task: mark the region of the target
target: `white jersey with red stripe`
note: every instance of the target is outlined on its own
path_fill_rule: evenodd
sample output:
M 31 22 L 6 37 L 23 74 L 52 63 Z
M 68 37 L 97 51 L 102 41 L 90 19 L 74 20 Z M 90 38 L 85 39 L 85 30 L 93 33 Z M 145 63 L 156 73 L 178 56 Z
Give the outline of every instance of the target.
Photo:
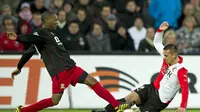
M 183 62 L 183 58 L 180 56 L 178 56 L 179 60 L 179 62 L 175 64 L 171 65 L 168 65 L 164 59 L 163 62 L 160 72 L 158 76 L 154 82 L 154 87 L 158 90 L 160 99 L 163 103 L 170 103 L 173 99 L 181 87 L 182 91 L 182 101 L 180 107 L 185 108 L 186 108 L 187 104 L 188 96 L 188 86 L 187 69 L 184 67 Z M 157 50 L 160 54 L 160 55 L 164 57 L 163 54 L 163 49 L 164 47 L 162 43 L 163 33 L 163 31 L 159 30 L 158 30 L 155 35 L 154 40 L 154 45 Z

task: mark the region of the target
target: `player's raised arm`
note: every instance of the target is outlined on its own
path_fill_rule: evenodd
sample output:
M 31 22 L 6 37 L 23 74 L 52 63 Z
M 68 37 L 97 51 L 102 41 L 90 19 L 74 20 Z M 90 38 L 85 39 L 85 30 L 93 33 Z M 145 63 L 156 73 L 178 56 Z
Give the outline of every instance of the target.
M 33 46 L 35 45 L 31 45 L 28 50 L 24 52 L 17 65 L 17 69 L 15 70 L 11 73 L 11 76 L 14 80 L 14 76 L 18 75 L 21 71 L 21 70 L 23 67 L 33 55 L 36 51 L 35 47 Z
M 42 37 L 36 35 L 28 34 L 24 34 L 18 35 L 14 32 L 7 32 L 7 35 L 8 39 L 13 40 L 15 40 L 22 43 L 36 44 L 41 43 L 45 43 L 45 39 Z
M 177 111 L 178 112 L 185 112 L 187 106 L 188 100 L 189 91 L 188 84 L 188 73 L 187 75 L 188 71 L 184 68 L 183 68 L 179 70 L 178 73 L 178 78 L 180 83 L 180 87 L 182 91 L 182 100 L 180 106 Z
M 156 49 L 159 53 L 162 57 L 163 55 L 163 49 L 164 47 L 162 42 L 164 42 L 162 40 L 164 31 L 169 27 L 169 24 L 167 22 L 163 22 L 160 26 L 156 33 L 154 37 L 154 41 L 153 42 Z

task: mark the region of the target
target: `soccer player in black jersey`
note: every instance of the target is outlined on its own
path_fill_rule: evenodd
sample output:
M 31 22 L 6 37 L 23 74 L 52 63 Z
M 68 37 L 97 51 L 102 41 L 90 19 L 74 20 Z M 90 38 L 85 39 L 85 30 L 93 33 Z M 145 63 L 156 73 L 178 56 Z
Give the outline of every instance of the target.
M 45 109 L 45 108 L 54 106 L 58 104 L 63 94 L 63 92 L 69 85 L 70 84 L 74 86 L 78 83 L 86 84 L 87 85 L 93 89 L 96 94 L 100 97 L 108 102 L 114 107 L 116 112 L 122 112 L 124 109 L 129 108 L 129 104 L 124 103 L 122 104 L 117 100 L 105 89 L 99 84 L 96 79 L 91 76 L 85 71 L 81 68 L 77 66 L 76 67 L 75 61 L 71 59 L 69 54 L 64 47 L 59 39 L 55 34 L 54 32 L 57 26 L 57 15 L 52 12 L 47 11 L 42 14 L 42 18 L 43 26 L 42 28 L 36 30 L 34 34 L 26 34 L 18 35 L 18 36 L 13 32 L 7 32 L 7 37 L 11 40 L 15 40 L 20 42 L 23 43 L 31 44 L 30 48 L 26 51 L 24 53 L 21 58 L 19 62 L 16 70 L 12 72 L 12 77 L 13 77 L 19 74 L 21 70 L 24 65 L 32 56 L 35 52 L 39 52 L 44 63 L 50 76 L 52 79 L 52 90 L 53 94 L 51 98 L 44 99 L 34 104 L 24 107 L 21 106 L 17 107 L 16 112 L 36 112 Z

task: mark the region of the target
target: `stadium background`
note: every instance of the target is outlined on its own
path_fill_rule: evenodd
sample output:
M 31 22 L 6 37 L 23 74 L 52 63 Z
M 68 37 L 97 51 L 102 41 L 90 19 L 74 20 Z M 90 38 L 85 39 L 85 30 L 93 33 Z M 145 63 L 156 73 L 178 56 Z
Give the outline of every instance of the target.
M 104 86 L 118 98 L 119 98 L 127 94 L 130 89 L 133 89 L 151 81 L 153 76 L 158 72 L 162 60 L 157 54 L 152 44 L 152 36 L 157 28 L 160 20 L 169 22 L 171 27 L 165 34 L 163 44 L 173 43 L 178 45 L 180 51 L 186 58 L 186 64 L 190 72 L 190 89 L 189 108 L 188 112 L 198 112 L 200 107 L 198 100 L 200 98 L 199 89 L 200 87 L 198 74 L 200 74 L 198 70 L 200 49 L 200 0 L 170 0 L 166 1 L 158 0 L 13 0 L 0 0 L 0 61 L 0 81 L 0 112 L 11 112 L 13 108 L 17 106 L 16 102 L 18 99 L 20 104 L 25 104 L 25 99 L 28 90 L 34 89 L 36 87 L 29 88 L 20 86 L 19 82 L 22 82 L 23 86 L 27 84 L 30 73 L 31 65 L 35 64 L 34 59 L 38 60 L 39 59 L 37 55 L 35 55 L 29 64 L 27 64 L 21 75 L 13 83 L 9 76 L 10 71 L 14 70 L 15 65 L 21 54 L 24 49 L 27 50 L 27 45 L 23 45 L 18 43 L 9 41 L 5 37 L 5 31 L 15 31 L 19 34 L 28 33 L 32 33 L 36 28 L 41 27 L 41 13 L 45 10 L 53 11 L 60 14 L 59 20 L 60 22 L 57 32 L 61 41 L 66 45 L 70 42 L 74 43 L 71 45 L 65 46 L 72 55 L 76 62 L 99 80 L 107 78 L 102 76 L 113 74 L 115 80 L 108 83 L 105 81 L 101 84 L 110 84 L 116 86 Z M 96 99 L 97 96 L 92 96 L 91 104 L 84 105 L 88 101 L 81 98 L 72 101 L 71 103 L 75 103 L 80 102 L 70 110 L 70 95 L 67 93 L 65 100 L 61 103 L 60 107 L 52 110 L 48 110 L 43 112 L 52 112 L 56 111 L 61 112 L 65 111 L 74 112 L 88 112 L 90 111 L 85 109 L 99 108 L 107 104 L 100 99 Z M 126 79 L 131 83 L 136 84 L 136 86 L 129 84 L 126 85 L 121 79 L 118 83 L 115 79 L 118 78 L 124 79 L 123 74 L 127 74 L 140 81 L 139 82 L 138 86 L 136 81 Z M 100 41 L 95 44 L 91 43 L 91 38 L 99 38 L 97 34 L 99 29 L 103 31 L 100 33 L 107 42 L 102 44 Z M 179 106 L 180 98 L 180 94 L 178 94 L 174 100 L 173 105 L 163 112 L 175 111 L 173 109 Z M 42 79 L 42 78 L 46 77 L 45 82 L 49 83 L 50 79 L 45 70 L 39 72 L 31 72 Z M 51 94 L 50 89 L 46 89 L 46 91 L 40 91 L 40 95 L 36 97 L 36 101 Z M 89 89 L 87 88 L 76 90 L 82 92 L 81 97 L 90 97 Z M 40 83 L 43 88 L 49 84 Z M 2 97 L 9 97 L 6 103 Z M 158 8 L 160 12 L 158 18 L 154 14 L 158 13 Z M 21 93 L 17 94 L 18 88 L 22 89 Z M 31 83 L 37 85 L 33 78 Z M 75 29 L 72 23 L 78 24 Z M 15 60 L 10 67 L 9 62 Z M 31 67 L 35 70 L 37 65 Z M 74 109 L 83 109 L 85 110 L 72 110 Z M 120 84 L 121 89 L 117 88 Z M 119 94 L 115 91 L 120 90 Z M 42 9 L 37 9 L 38 6 Z M 166 5 L 168 4 L 175 4 L 173 5 Z M 74 40 L 71 38 L 78 38 Z M 160 15 L 165 14 L 165 16 Z

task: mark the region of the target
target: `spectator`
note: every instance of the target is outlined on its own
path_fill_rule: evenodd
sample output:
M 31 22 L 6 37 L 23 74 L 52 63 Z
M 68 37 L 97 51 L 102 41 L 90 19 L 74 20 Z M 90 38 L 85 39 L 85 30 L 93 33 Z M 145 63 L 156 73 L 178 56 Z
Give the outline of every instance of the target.
M 66 18 L 66 14 L 64 10 L 60 10 L 58 13 L 58 25 L 56 30 L 56 34 L 58 37 L 59 38 L 63 38 L 67 36 L 68 30 L 67 22 Z
M 17 27 L 17 32 L 18 34 L 22 34 L 31 33 L 31 27 L 29 23 L 30 22 L 32 18 L 32 14 L 30 10 L 30 5 L 27 3 L 23 3 L 21 6 L 21 11 L 19 13 L 19 21 Z
M 83 8 L 79 8 L 77 11 L 77 15 L 78 23 L 80 27 L 80 33 L 84 35 L 86 35 L 90 29 L 90 24 L 88 20 L 88 17 L 85 9 Z
M 90 22 L 91 21 L 93 20 L 93 10 L 89 4 L 89 1 L 91 0 L 78 0 L 78 4 L 76 5 L 75 10 L 78 10 L 80 8 L 84 8 L 85 9 L 88 16 L 89 17 L 91 18 L 88 18 Z
M 106 4 L 107 4 L 109 3 L 105 0 L 94 0 L 93 5 L 92 3 L 93 15 L 95 17 L 97 17 L 101 15 L 101 11 L 102 7 Z
M 117 15 L 120 21 L 120 22 L 124 23 L 127 29 L 131 27 L 134 23 L 135 19 L 138 14 L 136 12 L 136 6 L 137 8 L 135 1 L 131 0 L 129 0 L 126 4 L 125 12 L 124 13 L 120 13 Z
M 15 27 L 16 29 L 15 25 L 16 26 L 14 22 L 15 21 L 13 21 L 11 16 L 4 16 L 3 21 L 3 27 L 4 29 L 2 33 L 1 31 L 0 38 L 0 52 L 6 52 L 10 51 L 8 52 L 19 51 L 23 51 L 23 45 L 20 43 L 19 43 L 16 41 L 9 40 L 6 35 L 6 32 L 16 32 Z
M 200 26 L 200 0 L 190 0 L 190 2 L 194 7 L 194 17 L 196 18 L 197 22 L 197 26 Z
M 145 4 L 144 6 L 141 13 L 142 16 L 144 21 L 144 26 L 147 27 L 154 26 L 154 20 L 152 16 L 151 16 L 149 12 L 149 8 L 151 1 L 152 0 L 147 0 L 146 6 Z
M 52 0 L 50 6 L 49 10 L 53 12 L 58 13 L 58 11 L 62 9 L 62 6 L 64 2 L 64 0 Z
M 135 0 L 136 2 L 137 7 L 136 8 L 136 12 L 141 13 L 143 9 L 144 3 L 145 5 L 145 0 Z
M 22 21 L 22 23 L 20 23 L 20 27 L 18 27 L 17 32 L 18 30 L 18 34 L 24 34 L 31 33 L 31 28 L 30 24 L 26 21 Z
M 113 9 L 116 10 L 117 13 L 124 13 L 125 11 L 126 3 L 130 0 L 110 0 L 110 4 L 111 4 Z
M 118 50 L 123 51 L 133 51 L 131 52 L 135 51 L 134 42 L 134 41 L 129 34 L 126 29 L 125 26 L 119 26 L 117 30 L 118 37 L 119 39 L 119 43 L 118 41 L 119 45 L 118 44 L 119 48 Z
M 19 0 L 20 1 L 17 7 L 16 11 L 17 15 L 21 10 L 21 5 L 24 3 L 29 3 L 30 4 L 34 1 L 32 0 Z M 18 1 L 18 0 L 17 0 L 17 1 Z
M 146 32 L 146 28 L 144 26 L 143 21 L 141 17 L 137 17 L 135 21 L 135 25 L 132 27 L 128 29 L 128 31 L 134 41 L 134 43 L 136 51 L 138 50 L 140 41 L 145 38 Z
M 179 26 L 181 27 L 182 24 L 185 17 L 192 16 L 194 15 L 194 6 L 192 4 L 188 3 L 186 4 L 185 4 L 182 15 L 181 16 L 179 19 Z
M 111 44 L 111 47 L 113 51 L 119 50 L 120 49 L 119 42 L 118 34 L 116 33 L 117 31 L 117 19 L 115 15 L 114 14 L 110 14 L 112 15 L 109 15 L 106 21 L 108 26 L 108 31 L 107 32 L 109 36 Z
M 102 25 L 98 23 L 94 23 L 92 27 L 92 31 L 91 32 L 87 34 L 86 38 L 88 42 L 90 49 L 91 52 L 110 52 L 111 50 L 110 40 L 108 34 L 103 33 Z
M 30 8 L 30 4 L 28 3 L 23 3 L 21 6 L 21 11 L 19 13 L 20 19 L 23 20 L 27 21 L 29 23 L 32 18 L 32 14 Z
M 153 41 L 155 33 L 155 29 L 152 27 L 148 27 L 147 30 L 146 37 L 140 41 L 139 47 L 138 51 L 141 52 L 146 52 L 147 53 L 152 52 L 156 52 L 156 50 L 153 44 Z
M 66 19 L 69 21 L 75 20 L 76 19 L 76 15 L 73 9 L 74 5 L 73 1 L 69 0 L 65 0 L 64 5 L 63 3 L 62 9 L 65 11 L 66 15 Z
M 171 30 L 166 31 L 163 37 L 164 39 L 164 45 L 171 44 L 176 44 L 176 37 L 177 39 L 175 31 L 171 29 Z
M 186 17 L 183 22 L 183 26 L 178 30 L 177 31 L 177 41 L 180 52 L 185 53 L 193 53 L 200 52 L 200 36 L 199 29 L 196 28 L 197 22 L 196 24 L 196 19 L 195 21 L 194 17 Z
M 36 29 L 42 27 L 41 13 L 39 12 L 35 12 L 33 15 L 33 17 L 30 23 L 31 29 L 32 34 L 34 32 L 35 32 Z
M 47 11 L 47 9 L 44 5 L 44 0 L 34 0 L 34 2 L 31 6 L 31 12 L 33 13 L 38 12 L 42 13 L 46 11 Z
M 79 29 L 80 29 L 77 21 L 71 21 L 69 24 L 68 28 L 69 32 L 69 33 L 66 37 L 62 38 L 59 39 L 64 43 L 65 48 L 70 51 L 82 51 L 90 49 L 88 47 L 88 45 L 86 39 L 80 34 Z
M 157 29 L 163 21 L 167 21 L 172 28 L 177 28 L 178 26 L 178 25 L 177 21 L 181 14 L 181 1 L 179 0 L 166 0 L 168 1 L 162 0 L 151 0 L 151 1 L 149 9 L 151 16 L 154 18 L 155 22 L 155 28 Z
M 12 16 L 12 12 L 11 7 L 7 4 L 5 4 L 1 6 L 0 13 L 1 14 L 0 17 L 0 25 L 2 25 L 2 23 L 4 16 L 11 16 L 11 17 L 15 24 L 17 24 L 18 20 L 16 17 Z
M 102 8 L 101 10 L 101 14 L 100 17 L 96 18 L 94 21 L 99 23 L 102 24 L 104 34 L 105 33 L 108 31 L 107 22 L 106 21 L 109 15 L 110 17 L 111 13 L 111 7 L 109 5 L 105 4 Z

